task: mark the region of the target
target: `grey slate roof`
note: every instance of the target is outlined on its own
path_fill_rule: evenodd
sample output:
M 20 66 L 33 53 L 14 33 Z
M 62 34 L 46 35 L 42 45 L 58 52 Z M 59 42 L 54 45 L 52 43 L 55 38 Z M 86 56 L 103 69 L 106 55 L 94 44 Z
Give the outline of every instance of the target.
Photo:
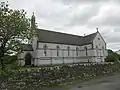
M 22 44 L 22 47 L 23 51 L 33 51 L 33 48 L 31 44 Z
M 83 45 L 87 44 L 92 43 L 92 42 L 95 37 L 97 33 L 98 32 L 82 37 L 84 36 L 80 36 L 69 34 L 58 32 L 46 30 L 41 29 L 37 29 L 36 32 L 37 32 L 38 40 L 38 41 L 42 42 L 53 43 L 63 44 L 78 45 Z
M 83 38 L 84 43 L 91 43 L 94 39 L 98 32 L 94 33 L 93 33 L 83 37 L 84 39 Z

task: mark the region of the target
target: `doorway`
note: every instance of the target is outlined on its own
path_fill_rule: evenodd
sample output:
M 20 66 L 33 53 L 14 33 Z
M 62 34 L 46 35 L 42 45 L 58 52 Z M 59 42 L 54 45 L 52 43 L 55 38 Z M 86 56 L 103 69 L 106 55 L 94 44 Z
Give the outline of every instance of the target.
M 25 57 L 25 65 L 31 65 L 31 63 L 32 57 L 30 53 L 27 53 Z

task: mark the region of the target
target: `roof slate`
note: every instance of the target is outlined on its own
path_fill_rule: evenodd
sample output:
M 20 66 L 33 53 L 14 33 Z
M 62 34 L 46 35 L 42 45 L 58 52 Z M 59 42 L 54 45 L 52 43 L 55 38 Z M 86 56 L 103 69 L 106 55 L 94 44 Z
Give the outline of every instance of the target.
M 84 38 L 83 41 L 84 43 L 88 43 L 92 42 L 97 34 L 97 32 L 95 33 L 93 33 L 83 37 Z
M 37 33 L 39 43 L 40 42 L 55 43 L 59 44 L 63 44 L 78 45 L 83 45 L 87 44 L 92 43 L 92 42 L 95 37 L 97 33 L 98 32 L 85 36 L 81 36 L 69 34 L 58 32 L 46 30 L 41 29 L 37 29 L 36 31 Z

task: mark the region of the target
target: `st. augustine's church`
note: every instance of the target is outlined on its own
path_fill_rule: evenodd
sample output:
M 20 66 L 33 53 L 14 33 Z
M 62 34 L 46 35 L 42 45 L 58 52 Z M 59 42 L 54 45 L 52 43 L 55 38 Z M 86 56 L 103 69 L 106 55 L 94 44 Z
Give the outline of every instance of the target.
M 106 43 L 104 39 L 98 30 L 94 33 L 87 35 L 83 36 L 75 35 L 59 32 L 52 31 L 43 29 L 35 29 L 35 36 L 30 43 L 26 44 L 23 45 L 23 52 L 20 53 L 18 57 L 19 59 L 19 65 L 23 66 L 26 65 L 33 65 L 37 66 L 46 65 L 50 65 L 67 64 L 77 63 L 96 62 L 104 62 L 107 55 Z M 31 27 L 34 27 L 35 25 L 35 17 L 36 16 L 32 15 L 31 22 Z M 81 30 L 80 30 L 81 32 L 83 31 Z

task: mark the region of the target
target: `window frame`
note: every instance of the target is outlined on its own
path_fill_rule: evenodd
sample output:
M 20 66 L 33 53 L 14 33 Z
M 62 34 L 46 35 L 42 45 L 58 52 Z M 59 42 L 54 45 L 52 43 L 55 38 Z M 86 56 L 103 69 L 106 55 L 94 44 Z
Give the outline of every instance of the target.
M 87 47 L 85 45 L 85 50 L 86 56 L 88 56 Z
M 79 53 L 77 52 L 79 52 L 79 48 L 77 46 L 76 48 L 76 55 L 77 57 Z
M 99 56 L 99 52 L 98 45 L 96 45 L 96 52 L 97 56 Z
M 70 47 L 68 46 L 67 48 L 68 52 L 68 56 L 70 56 Z
M 47 45 L 46 44 L 43 46 L 44 50 L 44 55 L 47 56 Z
M 102 46 L 103 56 L 105 55 L 105 50 L 104 46 Z
M 100 40 L 99 36 L 98 39 L 99 40 Z
M 60 48 L 58 44 L 56 47 L 57 52 L 57 56 L 59 56 L 59 52 Z

